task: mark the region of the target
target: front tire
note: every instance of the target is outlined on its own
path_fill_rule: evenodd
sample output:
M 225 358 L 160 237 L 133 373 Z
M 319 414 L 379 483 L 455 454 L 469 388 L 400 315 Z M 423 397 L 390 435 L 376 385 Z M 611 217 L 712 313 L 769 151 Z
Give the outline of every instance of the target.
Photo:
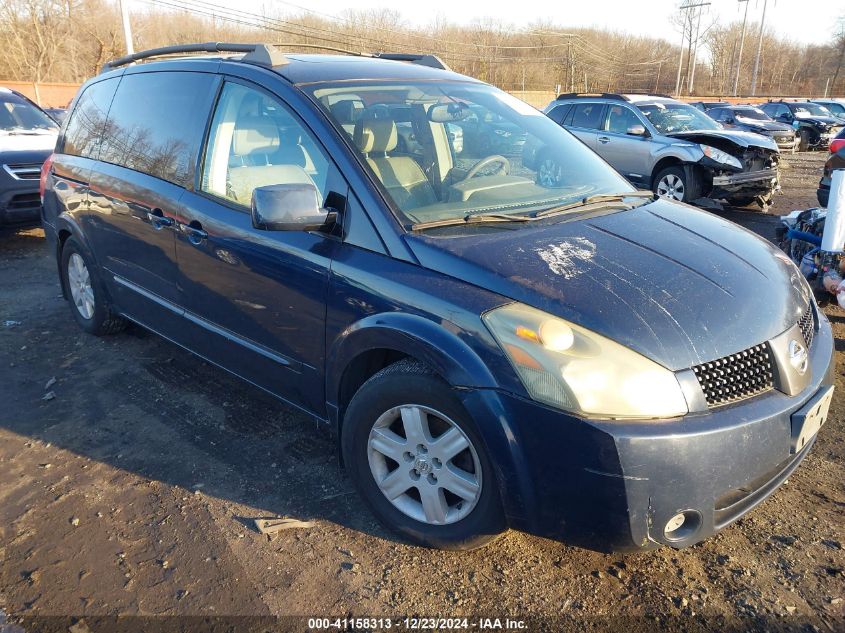
M 420 363 L 404 359 L 381 370 L 366 382 L 353 397 L 345 415 L 341 443 L 345 465 L 363 499 L 383 524 L 417 544 L 438 549 L 469 550 L 483 546 L 503 532 L 506 526 L 493 467 L 480 435 L 450 386 Z
M 798 151 L 803 152 L 808 151 L 810 147 L 811 137 L 810 131 L 806 129 L 802 129 L 799 133 L 799 140 Z
M 690 203 L 700 197 L 700 188 L 697 177 L 693 174 L 687 176 L 687 170 L 680 166 L 673 166 L 661 170 L 654 179 L 654 192 L 660 197 L 682 202 Z
M 90 259 L 75 238 L 69 237 L 63 246 L 61 256 L 61 268 L 62 280 L 67 293 L 72 313 L 79 326 L 89 334 L 100 336 L 115 333 L 123 329 L 126 324 L 125 320 L 111 311 L 106 301 L 104 288 Z

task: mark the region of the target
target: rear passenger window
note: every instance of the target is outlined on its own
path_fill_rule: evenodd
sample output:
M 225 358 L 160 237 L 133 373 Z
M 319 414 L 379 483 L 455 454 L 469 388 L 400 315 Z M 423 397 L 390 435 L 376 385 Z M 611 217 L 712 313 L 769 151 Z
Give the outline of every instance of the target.
M 314 184 L 319 191 L 321 200 L 325 200 L 327 179 L 331 163 L 311 135 L 287 107 L 264 93 L 237 83 L 227 83 L 222 91 L 211 126 L 205 156 L 201 187 L 203 191 L 247 207 L 251 204 L 252 193 L 255 188 L 278 184 Z
M 127 75 L 122 78 L 110 110 L 99 158 L 103 161 L 115 164 L 184 186 L 193 183 L 196 157 L 213 98 L 215 75 L 199 73 L 167 72 L 155 72 Z
M 119 82 L 119 78 L 111 78 L 89 85 L 79 98 L 70 116 L 65 132 L 63 153 L 93 159 L 97 158 L 100 136 L 104 127 L 111 102 L 116 88 Z
M 598 104 L 589 103 L 585 104 L 575 104 L 573 108 L 572 122 L 571 126 L 590 129 L 599 129 L 602 123 L 601 119 L 601 115 L 603 108 L 603 104 Z

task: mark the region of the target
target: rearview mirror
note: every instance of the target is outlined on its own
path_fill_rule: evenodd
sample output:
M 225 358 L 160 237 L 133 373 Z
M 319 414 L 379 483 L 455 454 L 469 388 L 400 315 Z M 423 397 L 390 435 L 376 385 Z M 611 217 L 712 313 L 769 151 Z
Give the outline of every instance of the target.
M 428 109 L 427 116 L 429 121 L 437 123 L 446 123 L 465 119 L 471 111 L 467 105 L 457 102 L 433 105 Z
M 320 207 L 318 189 L 312 183 L 298 183 L 296 184 L 280 184 L 257 187 L 252 193 L 251 212 L 253 226 L 258 229 L 272 231 L 313 231 L 318 230 L 332 221 L 336 214 Z
M 646 136 L 647 132 L 646 128 L 640 124 L 636 124 L 638 125 L 633 125 L 628 128 L 626 134 L 634 136 Z

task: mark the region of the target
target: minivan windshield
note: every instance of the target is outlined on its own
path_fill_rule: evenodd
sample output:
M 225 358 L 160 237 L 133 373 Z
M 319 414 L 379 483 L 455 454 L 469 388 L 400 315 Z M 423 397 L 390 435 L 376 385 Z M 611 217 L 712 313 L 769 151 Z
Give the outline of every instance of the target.
M 340 132 L 348 138 L 362 162 L 378 180 L 401 221 L 407 226 L 462 219 L 481 221 L 490 217 L 505 223 L 555 210 L 577 211 L 578 202 L 597 196 L 614 196 L 636 190 L 586 146 L 535 108 L 500 90 L 484 84 L 464 82 L 404 82 L 371 80 L 317 85 L 308 88 Z
M 50 117 L 27 101 L 12 93 L 0 93 L 0 130 L 10 133 L 39 133 L 43 132 L 54 133 L 58 131 L 58 125 Z
M 659 102 L 647 104 L 638 105 L 639 108 L 661 134 L 669 134 L 687 131 L 712 130 L 722 129 L 720 125 L 703 112 L 692 106 L 678 102 Z

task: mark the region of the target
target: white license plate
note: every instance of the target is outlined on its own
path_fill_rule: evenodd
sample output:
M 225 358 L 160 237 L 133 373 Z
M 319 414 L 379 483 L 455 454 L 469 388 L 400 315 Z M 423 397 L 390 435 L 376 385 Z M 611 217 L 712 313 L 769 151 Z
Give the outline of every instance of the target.
M 800 410 L 791 416 L 792 440 L 791 453 L 799 453 L 812 438 L 816 435 L 820 428 L 826 421 L 834 389 L 832 385 L 823 388 Z

